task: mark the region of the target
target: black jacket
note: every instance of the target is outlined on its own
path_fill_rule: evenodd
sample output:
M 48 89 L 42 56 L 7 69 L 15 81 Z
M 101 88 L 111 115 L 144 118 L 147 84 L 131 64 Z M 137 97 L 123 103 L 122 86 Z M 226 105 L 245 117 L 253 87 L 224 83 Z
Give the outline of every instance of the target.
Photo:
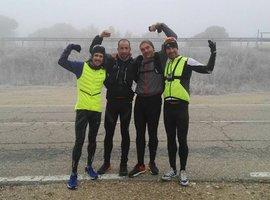
M 136 71 L 135 72 L 134 62 L 133 58 L 131 58 L 126 61 L 121 60 L 119 57 L 113 58 L 111 55 L 107 54 L 105 56 L 105 61 L 104 66 L 106 70 L 106 78 L 104 83 L 107 89 L 106 97 L 108 101 L 121 100 L 128 101 L 132 101 L 134 96 L 134 92 L 132 89 L 133 80 L 135 79 Z M 93 40 L 89 50 L 91 54 L 92 48 L 96 45 L 101 44 L 103 39 L 102 37 L 96 36 Z

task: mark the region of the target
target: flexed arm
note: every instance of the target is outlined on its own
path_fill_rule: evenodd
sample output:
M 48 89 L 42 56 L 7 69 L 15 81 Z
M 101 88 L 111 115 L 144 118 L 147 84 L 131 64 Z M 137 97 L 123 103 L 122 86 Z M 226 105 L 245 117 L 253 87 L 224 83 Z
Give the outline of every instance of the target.
M 110 37 L 111 35 L 111 33 L 109 31 L 105 30 L 103 31 L 102 32 L 102 33 L 96 36 L 93 40 L 90 46 L 89 50 L 90 54 L 92 54 L 92 50 L 95 45 L 101 45 L 104 37 Z
M 78 79 L 81 75 L 83 66 L 83 62 L 73 61 L 68 60 L 68 58 L 72 50 L 79 52 L 81 51 L 81 46 L 76 44 L 69 44 L 64 50 L 60 57 L 59 61 L 58 59 L 58 64 L 64 68 L 74 73 L 77 77 Z
M 148 28 L 150 32 L 153 32 L 158 31 L 156 32 L 161 33 L 163 31 L 167 37 L 174 37 L 176 40 L 178 36 L 177 35 L 177 34 L 164 23 L 156 23 L 152 25 L 148 27 Z

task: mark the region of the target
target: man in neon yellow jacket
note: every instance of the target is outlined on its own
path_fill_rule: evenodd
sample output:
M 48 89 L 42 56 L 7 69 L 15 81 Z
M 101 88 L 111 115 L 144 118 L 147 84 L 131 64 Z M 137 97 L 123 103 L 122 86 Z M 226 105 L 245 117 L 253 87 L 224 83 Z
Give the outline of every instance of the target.
M 210 74 L 214 68 L 216 56 L 216 46 L 215 42 L 208 40 L 211 54 L 207 65 L 202 64 L 194 59 L 180 55 L 178 51 L 178 45 L 176 39 L 172 37 L 168 37 L 165 41 L 163 45 L 167 58 L 167 60 L 163 67 L 164 67 L 165 88 L 163 93 L 164 101 L 164 121 L 167 137 L 167 145 L 171 170 L 166 173 L 162 176 L 162 180 L 170 180 L 177 175 L 176 164 L 176 157 L 177 151 L 176 136 L 179 144 L 179 148 L 178 152 L 180 160 L 179 182 L 183 186 L 188 186 L 188 180 L 186 172 L 186 166 L 188 155 L 188 149 L 187 138 L 189 123 L 189 116 L 188 107 L 190 98 L 189 91 L 190 79 L 193 71 L 204 74 Z
M 66 48 L 62 54 L 58 62 L 59 65 L 75 74 L 77 78 L 77 100 L 75 108 L 76 112 L 75 129 L 75 137 L 76 137 L 72 155 L 72 172 L 69 180 L 66 186 L 70 189 L 77 189 L 77 169 L 82 150 L 83 144 L 85 139 L 85 135 L 87 124 L 89 127 L 88 138 L 89 142 L 87 150 L 88 150 L 88 156 L 87 165 L 85 168 L 86 173 L 89 175 L 92 180 L 98 179 L 98 175 L 92 167 L 92 164 L 96 148 L 96 138 L 100 124 L 101 119 L 102 103 L 102 99 L 101 92 L 106 75 L 105 70 L 103 67 L 105 53 L 105 49 L 102 45 L 97 45 L 93 48 L 92 56 L 88 61 L 84 62 L 72 61 L 68 60 L 68 57 L 73 49 L 79 53 L 81 49 L 80 45 L 70 44 Z

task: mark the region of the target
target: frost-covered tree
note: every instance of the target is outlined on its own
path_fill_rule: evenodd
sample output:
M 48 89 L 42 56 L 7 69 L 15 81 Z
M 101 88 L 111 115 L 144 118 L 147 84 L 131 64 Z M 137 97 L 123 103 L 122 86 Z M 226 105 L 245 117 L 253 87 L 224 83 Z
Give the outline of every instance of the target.
M 204 38 L 206 39 L 205 42 L 197 41 L 195 41 L 189 44 L 191 46 L 203 46 L 207 45 L 207 39 L 212 39 L 214 40 L 218 38 L 223 38 L 221 39 L 228 38 L 229 36 L 229 35 L 224 27 L 214 25 L 214 26 L 207 27 L 205 31 L 197 34 L 192 37 L 195 38 Z M 219 42 L 218 45 L 221 46 L 227 46 L 231 44 L 228 42 Z

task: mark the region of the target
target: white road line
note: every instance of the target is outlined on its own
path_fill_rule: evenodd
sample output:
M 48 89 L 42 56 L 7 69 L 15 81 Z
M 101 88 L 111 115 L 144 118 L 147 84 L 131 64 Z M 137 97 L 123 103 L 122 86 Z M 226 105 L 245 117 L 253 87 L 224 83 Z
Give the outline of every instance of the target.
M 217 121 L 198 121 L 201 123 L 210 123 L 208 122 L 213 123 L 270 123 L 270 120 L 221 120 Z M 195 122 L 197 121 L 193 121 L 193 123 Z
M 270 172 L 251 172 L 250 175 L 252 178 L 257 178 L 266 179 L 270 179 Z
M 53 176 L 27 176 L 9 177 L 0 177 L 0 184 L 17 183 L 32 183 L 36 182 L 38 183 L 47 182 L 55 182 L 66 181 L 69 179 L 69 175 L 57 175 Z M 121 177 L 117 174 L 105 174 L 99 177 L 100 180 L 120 180 L 125 178 L 126 177 Z M 90 180 L 90 178 L 86 175 L 79 175 L 78 178 L 78 180 Z

